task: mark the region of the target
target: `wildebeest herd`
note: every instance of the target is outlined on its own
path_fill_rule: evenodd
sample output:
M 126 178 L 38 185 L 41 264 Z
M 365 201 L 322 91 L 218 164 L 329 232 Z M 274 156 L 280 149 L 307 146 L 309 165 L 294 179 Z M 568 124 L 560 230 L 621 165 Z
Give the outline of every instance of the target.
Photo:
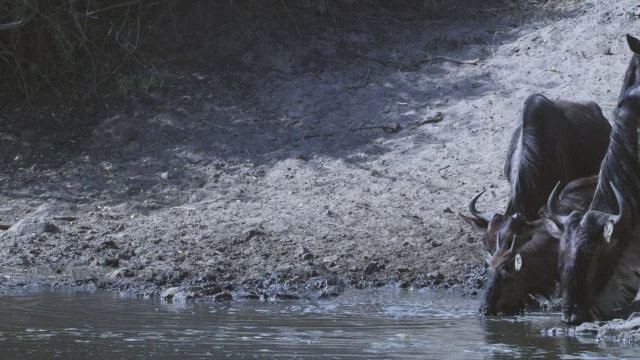
M 515 130 L 508 147 L 504 171 L 511 188 L 510 196 L 504 213 L 478 211 L 476 205 L 483 192 L 476 194 L 469 203 L 470 216 L 461 215 L 464 220 L 483 233 L 487 280 L 479 309 L 484 315 L 513 314 L 522 312 L 531 296 L 539 295 L 549 298 L 558 292 L 561 296 L 562 321 L 568 324 L 578 324 L 585 321 L 623 317 L 640 309 L 640 170 L 637 129 L 640 118 L 640 40 L 627 34 L 627 42 L 633 54 L 627 70 L 611 124 L 603 115 L 599 106 L 593 102 L 552 101 L 539 94 L 532 95 L 525 102 L 521 124 Z

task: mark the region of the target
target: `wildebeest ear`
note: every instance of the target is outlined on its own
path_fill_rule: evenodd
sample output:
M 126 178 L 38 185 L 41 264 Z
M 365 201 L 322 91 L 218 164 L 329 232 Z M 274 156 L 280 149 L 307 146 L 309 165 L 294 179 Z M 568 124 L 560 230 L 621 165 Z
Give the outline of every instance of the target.
M 638 55 L 640 55 L 640 40 L 628 34 L 627 33 L 626 37 L 628 45 L 632 52 L 633 52 Z
M 563 230 L 552 220 L 548 218 L 544 217 L 542 219 L 549 234 L 553 237 L 559 240 L 562 236 Z
M 609 219 L 611 220 L 608 220 L 604 228 L 604 237 L 607 242 L 607 243 L 611 244 L 611 239 L 613 232 L 615 224 L 613 220 Z
M 469 217 L 459 213 L 459 215 L 462 219 L 473 227 L 482 232 L 486 231 L 488 224 L 485 220 L 473 217 Z
M 516 254 L 514 261 L 514 266 L 516 271 L 520 271 L 520 268 L 521 270 L 523 264 L 522 262 L 522 258 L 519 252 L 518 254 Z

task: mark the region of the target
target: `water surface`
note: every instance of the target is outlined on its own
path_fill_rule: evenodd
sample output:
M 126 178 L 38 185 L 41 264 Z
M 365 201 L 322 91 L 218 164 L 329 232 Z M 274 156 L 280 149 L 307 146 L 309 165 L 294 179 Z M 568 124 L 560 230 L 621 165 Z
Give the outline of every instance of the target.
M 209 304 L 169 303 L 165 301 L 132 298 L 104 292 L 48 291 L 0 298 L 0 353 L 3 358 L 47 359 L 52 358 L 164 358 L 187 359 L 209 358 L 374 359 L 443 359 L 532 358 L 591 359 L 640 357 L 640 349 L 631 344 L 595 341 L 595 337 L 548 336 L 541 333 L 541 329 L 559 326 L 559 313 L 535 313 L 524 316 L 485 319 L 476 315 L 478 300 L 464 298 L 454 292 L 386 290 L 350 290 L 337 298 L 315 301 L 286 301 L 272 302 L 244 301 Z

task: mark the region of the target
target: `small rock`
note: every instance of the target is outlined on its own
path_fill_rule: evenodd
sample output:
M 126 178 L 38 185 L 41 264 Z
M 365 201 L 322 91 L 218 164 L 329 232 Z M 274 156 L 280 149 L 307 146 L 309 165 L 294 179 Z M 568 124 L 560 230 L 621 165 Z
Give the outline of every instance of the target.
M 363 274 L 367 276 L 373 274 L 380 271 L 380 267 L 378 264 L 374 263 L 369 263 L 366 267 L 363 272 Z
M 598 329 L 598 338 L 613 336 L 617 336 L 630 331 L 636 330 L 640 328 L 640 317 L 635 317 L 627 321 L 619 319 L 613 320 Z
M 471 244 L 475 243 L 476 241 L 474 237 L 470 235 L 469 234 L 466 238 L 466 243 Z
M 337 217 L 337 215 L 333 212 L 331 210 L 327 210 L 325 213 L 326 216 L 331 217 Z
M 40 218 L 24 218 L 13 225 L 6 231 L 20 235 L 34 233 L 38 234 L 51 233 L 59 233 L 60 231 L 58 227 Z
M 431 279 L 440 280 L 444 280 L 445 278 L 445 276 L 441 273 L 439 271 L 435 270 L 435 271 L 430 272 L 427 274 L 427 278 Z
M 450 207 L 446 207 L 443 211 L 445 213 L 453 213 L 453 211 Z
M 299 257 L 300 257 L 305 254 L 310 252 L 304 247 L 305 246 L 300 245 L 296 248 L 295 255 Z
M 640 312 L 635 312 L 631 313 L 628 317 L 627 320 L 630 320 L 640 317 Z
M 434 247 L 438 247 L 442 245 L 443 244 L 442 241 L 436 240 L 431 240 L 430 243 L 431 246 Z
M 164 299 L 172 299 L 176 293 L 177 294 L 180 290 L 180 288 L 178 287 L 172 287 L 163 291 L 160 296 Z
M 113 271 L 107 275 L 107 278 L 111 279 L 115 279 L 121 276 L 121 269 L 118 269 Z
M 168 172 L 164 172 L 159 176 L 164 180 L 168 179 L 169 175 L 169 173 Z
M 551 336 L 557 335 L 561 335 L 566 334 L 566 329 L 562 328 L 559 328 L 555 327 L 557 328 L 544 329 L 540 332 L 542 333 Z
M 300 298 L 300 296 L 293 294 L 284 293 L 280 293 L 275 295 L 275 299 L 282 300 L 299 300 Z
M 233 299 L 233 297 L 231 294 L 227 293 L 220 293 L 213 296 L 213 298 L 214 301 L 229 301 Z
M 244 236 L 244 241 L 248 241 L 256 236 L 263 235 L 264 235 L 264 232 L 256 228 L 248 228 L 250 229 L 245 229 L 242 233 L 243 238 Z
M 600 326 L 598 323 L 589 322 L 581 324 L 574 329 L 575 334 L 597 334 L 599 330 Z
M 324 257 L 322 260 L 323 263 L 328 264 L 332 264 L 339 259 L 337 255 L 332 255 L 330 256 Z

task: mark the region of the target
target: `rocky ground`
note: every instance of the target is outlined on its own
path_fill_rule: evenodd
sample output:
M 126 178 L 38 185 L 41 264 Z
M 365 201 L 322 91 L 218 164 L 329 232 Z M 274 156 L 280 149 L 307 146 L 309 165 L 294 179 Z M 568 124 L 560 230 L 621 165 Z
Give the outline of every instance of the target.
M 479 208 L 503 210 L 509 188 L 501 172 L 507 143 L 527 96 L 533 93 L 574 100 L 596 100 L 610 117 L 630 55 L 623 34 L 640 34 L 640 8 L 635 1 L 582 1 L 537 13 L 513 11 L 426 20 L 409 13 L 381 11 L 336 18 L 325 14 L 291 19 L 275 17 L 237 21 L 223 17 L 199 24 L 199 36 L 181 36 L 181 31 L 193 31 L 186 24 L 148 54 L 154 68 L 118 78 L 119 88 L 101 101 L 83 100 L 64 105 L 43 96 L 35 116 L 27 105 L 9 96 L 1 100 L 0 125 L 0 224 L 9 229 L 0 234 L 0 289 L 11 291 L 30 284 L 79 285 L 178 299 L 281 298 L 317 297 L 338 294 L 347 286 L 454 287 L 474 296 L 484 286 L 480 236 L 459 218 L 472 194 L 488 188 Z

